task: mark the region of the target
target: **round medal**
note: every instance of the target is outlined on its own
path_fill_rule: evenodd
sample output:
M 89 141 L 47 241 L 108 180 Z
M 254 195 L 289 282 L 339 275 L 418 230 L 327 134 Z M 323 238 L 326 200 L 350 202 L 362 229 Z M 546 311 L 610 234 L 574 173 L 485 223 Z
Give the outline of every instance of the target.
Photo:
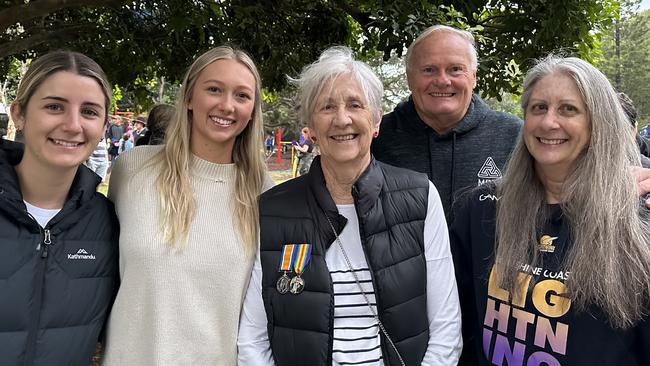
M 276 283 L 276 287 L 277 291 L 281 294 L 285 294 L 289 291 L 290 287 L 290 279 L 285 273 L 280 277 Z
M 299 294 L 303 291 L 305 284 L 305 282 L 301 277 L 297 276 L 293 278 L 292 278 L 290 282 L 290 292 L 295 295 Z

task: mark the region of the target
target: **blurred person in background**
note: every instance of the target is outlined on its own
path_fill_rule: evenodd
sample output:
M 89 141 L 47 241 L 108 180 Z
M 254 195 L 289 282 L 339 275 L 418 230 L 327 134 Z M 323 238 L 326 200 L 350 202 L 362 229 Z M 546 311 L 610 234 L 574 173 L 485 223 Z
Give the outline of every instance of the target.
M 174 106 L 166 104 L 158 104 L 151 109 L 147 117 L 147 128 L 145 134 L 136 141 L 135 146 L 148 145 L 157 145 L 164 144 L 165 138 L 165 132 L 171 119 L 174 118 L 175 108 Z
M 87 167 L 97 174 L 103 181 L 107 174 L 109 166 L 109 162 L 108 151 L 106 141 L 103 136 L 100 139 L 100 140 L 90 156 L 84 163 Z
M 303 127 L 301 130 L 301 134 L 300 143 L 293 144 L 294 148 L 298 151 L 298 165 L 297 167 L 298 175 L 303 175 L 308 172 L 312 162 L 313 158 L 314 144 L 310 137 L 310 131 L 308 127 Z
M 119 156 L 120 141 L 125 133 L 126 133 L 126 129 L 124 125 L 120 116 L 109 116 L 109 125 L 106 131 L 106 137 L 109 141 L 108 152 L 110 161 L 113 161 L 118 154 Z
M 639 148 L 641 155 L 647 158 L 650 157 L 650 141 L 646 138 L 637 133 L 637 111 L 632 100 L 624 93 L 620 92 L 617 95 L 619 101 L 631 125 L 635 140 Z M 645 166 L 650 163 L 650 160 L 646 159 L 643 159 L 642 162 Z

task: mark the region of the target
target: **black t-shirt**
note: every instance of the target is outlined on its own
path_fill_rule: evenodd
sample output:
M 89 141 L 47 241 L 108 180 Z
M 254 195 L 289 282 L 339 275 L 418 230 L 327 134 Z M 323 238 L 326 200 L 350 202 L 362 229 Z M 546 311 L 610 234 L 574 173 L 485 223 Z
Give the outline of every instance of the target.
M 451 247 L 454 258 L 463 318 L 464 348 L 460 365 L 502 365 L 517 366 L 536 365 L 545 366 L 568 365 L 633 366 L 650 365 L 650 325 L 647 318 L 631 328 L 623 330 L 611 328 L 601 310 L 593 306 L 584 311 L 578 312 L 571 303 L 570 299 L 561 295 L 567 292 L 565 284 L 572 276 L 562 265 L 567 249 L 571 246 L 570 231 L 559 205 L 549 205 L 550 217 L 538 234 L 538 247 L 541 256 L 540 265 L 534 266 L 521 262 L 520 275 L 523 280 L 521 296 L 511 296 L 508 291 L 497 287 L 491 280 L 489 275 L 493 264 L 496 198 L 493 191 L 487 188 L 480 188 L 469 194 L 460 203 L 450 230 Z
M 305 145 L 309 146 L 308 147 L 307 153 L 312 153 L 313 151 L 314 146 L 312 141 L 308 139 L 305 139 L 304 143 L 303 141 L 303 146 Z

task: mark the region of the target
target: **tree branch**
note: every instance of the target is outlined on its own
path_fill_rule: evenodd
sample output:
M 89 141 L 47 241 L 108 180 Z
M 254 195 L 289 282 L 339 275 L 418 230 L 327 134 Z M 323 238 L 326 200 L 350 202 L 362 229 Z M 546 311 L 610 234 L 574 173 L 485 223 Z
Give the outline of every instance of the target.
M 112 6 L 121 5 L 128 2 L 128 0 L 41 0 L 37 1 L 32 1 L 7 8 L 0 11 L 0 34 L 12 25 L 19 23 L 24 23 L 28 21 L 39 17 L 48 15 L 54 12 L 65 8 L 85 6 L 97 7 L 98 6 Z
M 94 24 L 83 24 L 81 25 L 76 25 L 63 28 L 53 31 L 42 31 L 30 36 L 20 39 L 8 41 L 4 44 L 0 43 L 0 59 L 13 55 L 21 51 L 32 48 L 38 45 L 53 39 L 62 40 L 75 38 L 81 33 L 94 29 Z
M 348 14 L 360 24 L 363 29 L 366 29 L 371 21 L 370 14 L 365 12 L 360 11 L 358 8 L 352 6 L 345 0 L 334 0 L 333 3 L 339 8 Z

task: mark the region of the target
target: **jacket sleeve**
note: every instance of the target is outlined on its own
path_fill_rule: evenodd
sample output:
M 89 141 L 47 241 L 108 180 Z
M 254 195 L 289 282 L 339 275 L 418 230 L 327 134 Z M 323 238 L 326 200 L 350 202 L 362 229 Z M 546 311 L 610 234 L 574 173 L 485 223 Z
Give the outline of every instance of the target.
M 455 216 L 450 229 L 450 244 L 455 270 L 462 316 L 463 350 L 460 358 L 459 365 L 478 365 L 478 355 L 481 351 L 480 336 L 476 332 L 478 321 L 476 314 L 476 304 L 474 290 L 474 277 L 472 259 L 471 226 L 471 219 L 470 215 L 471 209 L 471 199 L 474 194 L 465 194 L 455 203 L 453 211 Z

